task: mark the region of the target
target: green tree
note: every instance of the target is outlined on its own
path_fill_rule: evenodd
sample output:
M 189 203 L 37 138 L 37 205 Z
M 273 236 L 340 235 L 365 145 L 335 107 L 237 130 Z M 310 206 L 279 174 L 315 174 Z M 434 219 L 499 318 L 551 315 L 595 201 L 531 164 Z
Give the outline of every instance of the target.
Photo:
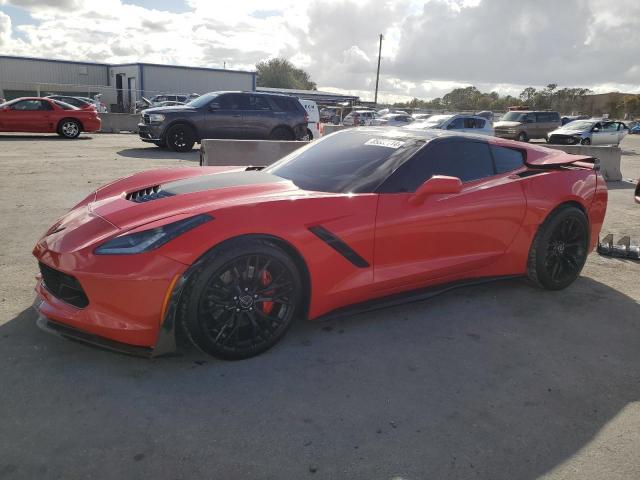
M 526 105 L 530 105 L 533 103 L 535 96 L 537 92 L 536 88 L 532 87 L 527 87 L 520 93 L 519 97 L 522 102 Z
M 283 58 L 273 58 L 273 59 L 262 61 L 256 64 L 257 76 L 257 86 L 264 87 L 311 90 L 317 90 L 316 82 L 312 82 L 309 74 L 303 70 L 296 67 L 289 61 Z

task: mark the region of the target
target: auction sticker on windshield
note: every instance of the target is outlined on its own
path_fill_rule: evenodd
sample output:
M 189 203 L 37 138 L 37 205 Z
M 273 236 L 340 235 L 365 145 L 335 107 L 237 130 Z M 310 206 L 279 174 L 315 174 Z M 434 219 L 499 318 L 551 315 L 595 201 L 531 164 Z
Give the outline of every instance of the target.
M 365 142 L 364 145 L 378 146 L 390 148 L 397 149 L 403 146 L 406 142 L 396 140 L 384 139 L 378 139 L 374 138 Z

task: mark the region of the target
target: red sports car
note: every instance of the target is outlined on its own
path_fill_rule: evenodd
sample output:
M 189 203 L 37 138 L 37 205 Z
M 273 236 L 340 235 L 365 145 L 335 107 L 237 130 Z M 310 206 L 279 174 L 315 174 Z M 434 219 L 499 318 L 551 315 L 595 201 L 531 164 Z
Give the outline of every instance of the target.
M 26 97 L 13 100 L 0 105 L 0 132 L 22 132 L 45 133 L 56 133 L 65 138 L 73 139 L 78 137 L 82 131 L 93 132 L 100 130 L 101 122 L 95 109 L 79 109 L 73 106 L 54 99 L 34 97 Z
M 606 210 L 607 190 L 595 159 L 496 138 L 451 133 L 365 127 L 338 132 L 302 148 L 269 167 L 187 167 L 142 172 L 97 189 L 52 226 L 38 242 L 33 252 L 40 264 L 41 278 L 37 285 L 41 325 L 62 334 L 118 350 L 155 355 L 174 349 L 176 327 L 183 327 L 188 337 L 201 349 L 219 358 L 238 359 L 260 354 L 281 339 L 296 317 L 313 319 L 424 298 L 454 286 L 507 277 L 527 277 L 533 284 L 546 289 L 564 289 L 577 278 L 589 253 L 596 245 Z

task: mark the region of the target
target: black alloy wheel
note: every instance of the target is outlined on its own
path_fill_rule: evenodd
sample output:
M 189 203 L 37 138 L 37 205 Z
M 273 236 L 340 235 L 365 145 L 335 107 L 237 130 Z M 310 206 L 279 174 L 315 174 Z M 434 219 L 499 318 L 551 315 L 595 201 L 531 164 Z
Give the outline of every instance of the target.
M 586 261 L 588 253 L 589 231 L 588 221 L 584 213 L 576 207 L 567 206 L 562 208 L 548 218 L 539 229 L 530 252 L 527 273 L 530 280 L 542 287 L 553 290 L 557 290 L 567 287 L 578 277 Z
M 270 348 L 286 333 L 297 313 L 302 291 L 300 279 L 296 266 L 286 254 L 276 247 L 268 243 L 257 248 L 242 249 L 244 253 L 233 254 L 233 250 L 218 256 L 211 267 L 202 272 L 195 283 L 195 288 L 190 298 L 186 321 L 187 333 L 195 344 L 210 355 L 225 359 L 242 359 L 256 355 Z
M 195 136 L 191 128 L 186 125 L 175 125 L 169 129 L 166 134 L 166 145 L 172 150 L 178 152 L 186 152 L 191 151 L 195 143 Z

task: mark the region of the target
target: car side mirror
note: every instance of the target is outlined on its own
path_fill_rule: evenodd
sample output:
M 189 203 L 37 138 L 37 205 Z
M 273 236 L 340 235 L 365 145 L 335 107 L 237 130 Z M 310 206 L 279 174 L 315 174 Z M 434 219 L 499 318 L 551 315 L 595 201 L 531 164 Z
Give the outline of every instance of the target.
M 453 124 L 451 124 L 447 126 L 447 130 L 451 130 L 455 129 L 455 125 Z
M 216 103 L 211 103 L 209 106 L 209 110 L 211 111 L 215 111 L 221 109 L 220 104 Z
M 438 194 L 455 194 L 460 192 L 462 188 L 462 183 L 461 179 L 456 177 L 435 175 L 433 176 L 422 184 L 409 199 L 409 203 L 412 205 L 421 205 L 428 196 Z
M 595 127 L 592 129 L 592 132 L 599 132 L 600 130 L 599 128 Z

